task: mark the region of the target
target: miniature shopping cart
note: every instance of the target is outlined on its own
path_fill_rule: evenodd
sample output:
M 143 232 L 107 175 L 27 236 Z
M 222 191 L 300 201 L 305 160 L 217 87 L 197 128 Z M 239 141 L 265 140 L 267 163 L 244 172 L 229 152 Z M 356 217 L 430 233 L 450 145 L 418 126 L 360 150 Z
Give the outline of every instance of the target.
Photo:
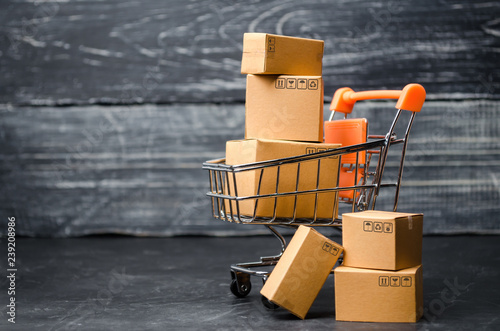
M 346 206 L 350 212 L 373 210 L 382 189 L 391 188 L 394 192 L 393 212 L 397 209 L 405 156 L 409 135 L 416 113 L 420 111 L 425 99 L 425 89 L 419 84 L 410 84 L 400 91 L 393 90 L 356 92 L 349 88 L 342 88 L 336 91 L 332 100 L 330 122 L 336 112 L 343 113 L 345 118 L 350 114 L 356 101 L 371 99 L 397 99 L 396 113 L 389 130 L 385 135 L 367 135 L 365 141 L 355 144 L 309 154 L 258 162 L 236 165 L 227 165 L 224 159 L 208 161 L 203 164 L 203 169 L 208 170 L 210 182 L 210 190 L 207 194 L 212 199 L 212 213 L 215 218 L 234 223 L 264 225 L 278 238 L 281 244 L 281 252 L 275 256 L 261 257 L 259 262 L 239 263 L 231 265 L 231 292 L 238 297 L 245 297 L 251 290 L 250 276 L 260 276 L 265 283 L 270 272 L 261 267 L 275 266 L 287 246 L 284 237 L 278 232 L 277 227 L 296 227 L 300 225 L 333 227 L 341 230 L 342 222 L 337 208 L 341 205 Z M 390 149 L 400 157 L 397 172 L 391 180 L 384 179 L 384 170 Z M 335 179 L 334 183 L 326 186 L 320 180 L 320 172 L 331 158 L 336 159 Z M 255 175 L 256 189 L 252 195 L 237 193 L 245 191 L 239 184 L 238 176 L 251 173 Z M 299 184 L 305 174 L 301 170 L 312 163 L 317 170 L 314 187 L 301 188 Z M 331 216 L 326 218 L 318 213 L 318 204 L 325 195 L 334 199 Z M 314 206 L 309 216 L 303 217 L 297 214 L 298 201 L 308 196 L 310 203 Z M 280 174 L 286 169 L 293 169 L 292 184 L 288 183 L 288 190 L 280 189 Z M 285 217 L 276 210 L 281 200 L 288 199 L 290 211 Z M 275 207 L 270 214 L 259 213 L 259 204 L 270 204 Z M 262 192 L 263 180 L 273 179 L 273 191 Z M 262 296 L 264 304 L 270 309 L 275 306 Z M 396 127 L 401 127 L 402 137 L 396 137 Z M 254 211 L 242 208 L 250 203 Z M 407 114 L 405 120 L 401 120 L 403 113 Z M 396 144 L 401 146 L 393 149 Z

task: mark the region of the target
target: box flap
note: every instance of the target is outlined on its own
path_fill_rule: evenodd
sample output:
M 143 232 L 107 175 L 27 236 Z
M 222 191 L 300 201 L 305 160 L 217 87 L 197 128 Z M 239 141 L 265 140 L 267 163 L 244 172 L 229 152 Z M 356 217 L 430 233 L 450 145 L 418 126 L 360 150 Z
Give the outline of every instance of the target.
M 414 274 L 420 269 L 422 268 L 422 265 L 418 265 L 413 267 L 408 268 L 395 271 L 385 270 L 373 269 L 363 268 L 359 268 L 344 266 L 342 266 L 344 265 L 336 267 L 334 272 L 337 273 L 345 273 L 354 272 L 358 273 L 377 274 L 397 274 L 399 275 Z
M 421 213 L 408 213 L 398 212 L 386 211 L 372 210 L 368 210 L 366 211 L 354 213 L 345 213 L 348 217 L 361 219 L 366 218 L 379 219 L 383 220 L 392 219 L 396 219 L 405 218 L 409 216 L 423 216 L 423 214 Z

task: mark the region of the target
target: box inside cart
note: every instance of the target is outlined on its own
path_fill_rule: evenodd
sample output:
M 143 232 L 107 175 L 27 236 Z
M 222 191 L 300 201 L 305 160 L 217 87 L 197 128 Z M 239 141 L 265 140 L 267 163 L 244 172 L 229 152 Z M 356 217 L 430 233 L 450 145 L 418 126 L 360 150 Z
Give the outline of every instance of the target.
M 335 188 L 337 184 L 338 168 L 339 159 L 336 155 L 319 160 L 301 162 L 300 169 L 297 163 L 281 165 L 279 171 L 279 182 L 277 186 L 278 176 L 278 167 L 265 168 L 261 176 L 262 169 L 258 169 L 240 172 L 235 172 L 237 195 L 241 197 L 267 194 L 292 192 L 303 190 L 313 190 L 317 188 Z M 276 198 L 265 198 L 242 200 L 238 202 L 239 214 L 253 216 L 254 212 L 257 217 L 273 217 L 276 208 L 276 217 L 293 218 L 295 208 L 295 218 L 313 218 L 315 205 L 317 205 L 316 217 L 325 219 L 337 217 L 338 209 L 337 199 L 338 195 L 335 191 L 334 192 L 319 193 L 316 201 L 316 194 L 310 194 L 300 195 L 296 197 L 292 195 Z M 238 165 L 306 154 L 338 148 L 341 144 L 324 144 L 277 140 L 252 139 L 244 140 L 228 141 L 226 145 L 226 165 Z M 228 195 L 235 196 L 235 189 L 232 174 L 228 178 L 226 189 Z M 226 201 L 227 213 L 231 207 L 234 215 L 237 211 L 237 203 L 232 200 L 231 205 Z M 318 162 L 320 162 L 320 169 L 318 174 Z

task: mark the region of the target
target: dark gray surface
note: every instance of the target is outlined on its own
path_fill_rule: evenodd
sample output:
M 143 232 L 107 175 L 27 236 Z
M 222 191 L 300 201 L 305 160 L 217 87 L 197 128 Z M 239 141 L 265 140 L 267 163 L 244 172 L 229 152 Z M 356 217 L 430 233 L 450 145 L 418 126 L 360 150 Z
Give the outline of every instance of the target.
M 418 324 L 384 324 L 335 322 L 333 275 L 329 278 L 309 312 L 305 320 L 300 320 L 284 310 L 268 311 L 261 305 L 259 292 L 261 287 L 261 279 L 253 278 L 253 288 L 248 297 L 241 299 L 234 297 L 229 290 L 229 265 L 236 262 L 251 261 L 263 255 L 274 254 L 278 248 L 277 239 L 267 236 L 240 238 L 212 238 L 196 237 L 158 238 L 96 237 L 65 239 L 35 239 L 17 238 L 17 278 L 16 282 L 17 320 L 15 327 L 7 323 L 4 303 L 7 284 L 5 276 L 0 278 L 2 309 L 0 328 L 14 330 L 181 330 L 336 330 L 499 330 L 500 324 L 500 259 L 497 253 L 500 248 L 499 236 L 425 237 L 423 242 L 424 298 L 425 317 Z M 455 283 L 453 295 L 448 291 L 443 299 L 441 292 Z M 1 251 L 5 253 L 6 239 L 1 239 Z M 332 237 L 337 242 L 342 238 Z M 1 268 L 5 269 L 5 258 Z
M 245 80 L 240 71 L 243 32 L 265 32 L 325 40 L 324 73 L 328 97 L 336 88 L 348 85 L 359 90 L 373 88 L 401 88 L 410 81 L 425 84 L 431 98 L 499 98 L 499 24 L 500 8 L 498 2 L 466 0 L 348 1 L 206 1 L 160 0 L 140 1 L 40 1 L 22 0 L 0 2 L 0 103 L 35 105 L 165 102 L 240 102 L 244 100 Z
M 233 227 L 210 216 L 210 199 L 204 195 L 209 190 L 208 173 L 200 169 L 203 161 L 225 156 L 225 140 L 240 139 L 244 136 L 244 105 L 197 105 L 153 105 L 122 107 L 89 106 L 85 107 L 0 108 L 1 127 L 0 174 L 0 219 L 3 223 L 10 216 L 18 217 L 17 234 L 32 236 L 74 236 L 99 233 L 123 233 L 139 235 L 209 234 L 218 235 L 233 233 L 245 234 L 259 232 L 260 227 L 250 226 Z M 500 194 L 499 127 L 500 109 L 498 102 L 487 101 L 437 102 L 426 102 L 423 111 L 417 115 L 410 139 L 399 210 L 425 213 L 425 233 L 500 233 Z M 393 102 L 358 103 L 354 116 L 367 116 L 372 134 L 386 134 L 395 111 Z M 385 176 L 394 176 L 399 158 L 393 156 L 387 163 Z M 379 199 L 378 209 L 388 210 L 392 208 L 388 199 Z M 5 234 L 6 227 L 2 226 L 0 232 Z

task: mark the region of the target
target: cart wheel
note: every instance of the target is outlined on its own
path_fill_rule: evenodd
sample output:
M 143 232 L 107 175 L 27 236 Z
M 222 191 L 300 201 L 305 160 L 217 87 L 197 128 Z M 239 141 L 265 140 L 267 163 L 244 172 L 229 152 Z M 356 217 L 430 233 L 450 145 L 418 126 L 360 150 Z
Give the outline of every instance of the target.
M 272 302 L 265 297 L 263 296 L 261 296 L 261 299 L 262 303 L 267 309 L 274 310 L 278 309 L 279 307 L 278 305 Z
M 245 297 L 249 294 L 251 290 L 252 285 L 251 287 L 250 275 L 246 273 L 242 272 L 236 271 L 231 270 L 231 278 L 232 280 L 230 285 L 230 289 L 233 294 L 237 297 L 241 298 Z
M 236 279 L 231 280 L 230 288 L 231 292 L 237 297 L 241 298 L 245 297 L 250 293 L 251 289 L 251 283 L 249 282 L 244 283 L 239 286 L 239 289 Z

